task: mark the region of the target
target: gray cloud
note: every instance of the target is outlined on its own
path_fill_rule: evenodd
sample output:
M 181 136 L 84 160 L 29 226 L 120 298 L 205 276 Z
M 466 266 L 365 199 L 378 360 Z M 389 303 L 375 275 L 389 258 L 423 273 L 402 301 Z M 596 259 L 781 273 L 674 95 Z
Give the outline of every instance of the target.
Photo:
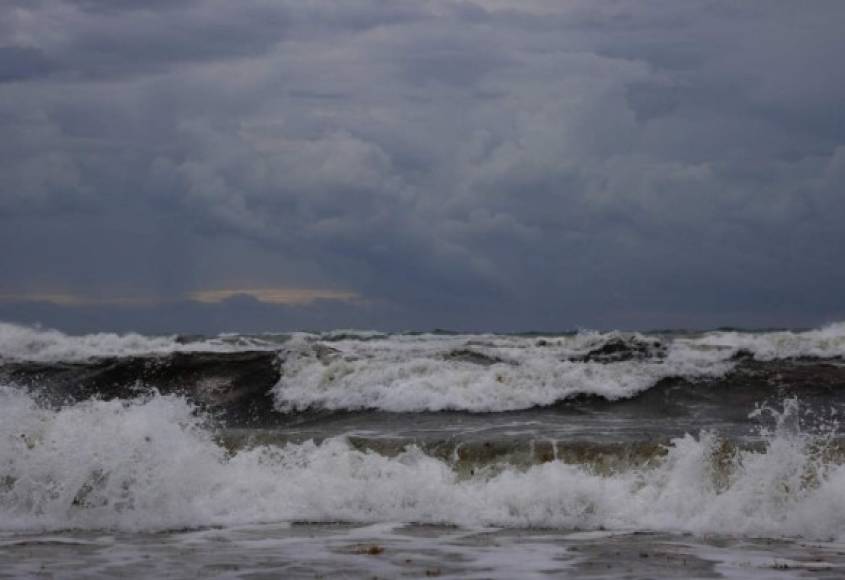
M 0 46 L 0 83 L 14 81 L 20 81 L 45 75 L 54 69 L 54 63 L 39 50 L 34 48 L 15 46 Z
M 729 2 L 647 3 L 511 1 L 348 2 L 192 1 L 146 3 L 44 0 L 0 6 L 0 19 L 10 43 L 0 54 L 0 170 L 0 243 L 20 249 L 0 256 L 5 293 L 61 291 L 124 296 L 128 289 L 167 298 L 206 288 L 249 287 L 331 288 L 362 294 L 374 306 L 323 304 L 300 310 L 260 305 L 255 320 L 273 326 L 342 326 L 504 328 L 750 324 L 813 324 L 842 315 L 845 196 L 845 73 L 836 60 L 844 48 L 845 7 L 834 1 L 803 11 L 787 1 L 741 7 Z M 209 330 L 199 319 L 235 321 L 249 306 L 240 302 L 130 315 L 108 312 L 125 325 L 170 320 Z M 24 318 L 82 327 L 84 309 L 20 306 Z

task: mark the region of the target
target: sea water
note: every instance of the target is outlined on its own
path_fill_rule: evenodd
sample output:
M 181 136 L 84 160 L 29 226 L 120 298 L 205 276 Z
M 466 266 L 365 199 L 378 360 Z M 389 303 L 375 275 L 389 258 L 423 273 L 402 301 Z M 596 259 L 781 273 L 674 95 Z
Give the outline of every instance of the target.
M 330 333 L 180 338 L 106 334 L 79 336 L 6 324 L 0 327 L 0 574 L 9 577 L 319 577 L 699 577 L 842 577 L 845 573 L 845 452 L 838 418 L 845 404 L 845 324 L 808 331 L 631 334 L 586 332 L 552 335 Z M 213 388 L 185 373 L 183 390 L 162 389 L 139 378 L 122 389 L 56 398 L 58 376 L 86 383 L 96 369 L 134 359 L 167 366 L 168 356 L 251 351 L 272 351 L 279 378 L 266 388 L 270 409 L 257 421 L 226 421 L 225 410 L 231 388 L 223 371 Z

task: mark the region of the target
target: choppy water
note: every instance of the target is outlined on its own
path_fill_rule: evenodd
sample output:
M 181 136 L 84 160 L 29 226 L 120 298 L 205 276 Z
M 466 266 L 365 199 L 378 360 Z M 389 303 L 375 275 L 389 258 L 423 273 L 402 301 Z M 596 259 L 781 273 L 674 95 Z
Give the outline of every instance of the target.
M 802 332 L 619 333 L 583 332 L 550 336 L 336 333 L 214 337 L 74 336 L 0 323 L 0 574 L 11 576 L 182 576 L 189 572 L 218 577 L 296 576 L 405 576 L 500 577 L 557 575 L 623 577 L 694 577 L 842 577 L 845 558 L 845 446 L 838 417 L 845 408 L 845 323 Z

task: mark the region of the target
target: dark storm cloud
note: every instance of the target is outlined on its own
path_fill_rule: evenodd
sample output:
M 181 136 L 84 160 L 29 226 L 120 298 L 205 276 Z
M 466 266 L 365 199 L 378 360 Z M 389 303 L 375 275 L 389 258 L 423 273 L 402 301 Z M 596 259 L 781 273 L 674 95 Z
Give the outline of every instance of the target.
M 13 46 L 0 47 L 0 83 L 33 78 L 47 74 L 54 68 L 54 64 L 38 49 Z
M 843 315 L 844 269 L 839 265 L 845 242 L 845 70 L 837 62 L 844 49 L 845 6 L 825 1 L 803 11 L 792 2 L 740 5 L 734 3 L 485 1 L 243 1 L 113 2 L 44 0 L 0 6 L 0 222 L 4 251 L 2 289 L 8 295 L 67 293 L 106 297 L 144 295 L 171 304 L 148 310 L 109 308 L 18 305 L 19 317 L 82 327 L 80 320 L 111 316 L 125 326 L 182 320 L 196 329 L 222 311 L 278 325 L 498 328 L 750 324 L 812 324 Z M 179 301 L 192 291 L 216 288 L 312 288 L 354 292 L 368 303 L 321 303 L 303 310 L 296 306 L 196 305 Z
M 45 49 L 54 54 L 67 75 L 81 75 L 87 77 L 121 77 L 145 73 L 162 72 L 182 63 L 241 57 L 260 54 L 284 37 L 289 22 L 283 6 L 253 5 L 251 10 L 240 10 L 238 4 L 229 2 L 190 2 L 157 3 L 77 2 L 78 10 L 69 5 L 60 10 L 51 4 L 34 13 L 37 24 L 39 15 L 52 17 L 43 27 L 32 32 L 44 36 Z

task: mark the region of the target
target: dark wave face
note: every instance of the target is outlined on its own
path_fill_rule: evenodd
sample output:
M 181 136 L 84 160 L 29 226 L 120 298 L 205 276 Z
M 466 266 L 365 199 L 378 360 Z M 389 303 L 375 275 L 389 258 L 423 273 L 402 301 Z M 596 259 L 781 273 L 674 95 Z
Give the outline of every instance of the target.
M 680 531 L 766 536 L 839 537 L 845 535 L 845 473 L 841 429 L 836 419 L 845 409 L 845 324 L 805 332 L 609 333 L 583 332 L 559 335 L 380 334 L 345 331 L 322 334 L 198 337 L 154 337 L 100 334 L 81 337 L 0 324 L 0 527 L 5 530 L 84 528 L 154 529 L 278 521 L 408 522 L 463 525 Z

